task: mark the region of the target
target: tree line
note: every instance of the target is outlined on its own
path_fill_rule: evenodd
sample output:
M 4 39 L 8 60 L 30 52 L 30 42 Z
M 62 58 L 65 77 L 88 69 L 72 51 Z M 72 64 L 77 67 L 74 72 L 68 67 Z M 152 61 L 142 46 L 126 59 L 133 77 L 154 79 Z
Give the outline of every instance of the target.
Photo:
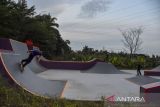
M 35 6 L 28 7 L 27 4 L 26 0 L 18 0 L 17 4 L 15 1 L 9 0 L 0 0 L 0 37 L 7 38 L 11 38 L 20 41 L 24 42 L 25 40 L 30 39 L 34 42 L 33 43 L 40 47 L 43 52 L 44 52 L 45 56 L 50 57 L 53 55 L 55 55 L 55 56 L 70 52 L 71 48 L 67 45 L 70 43 L 69 40 L 63 40 L 60 33 L 57 28 L 60 26 L 56 23 L 56 21 L 57 19 L 49 14 L 42 14 L 34 15 L 36 14 L 35 10 Z
M 108 63 L 111 63 L 120 69 L 136 69 L 139 64 L 144 68 L 142 69 L 151 69 L 160 65 L 160 56 L 156 55 L 151 55 L 151 56 L 144 54 L 132 54 L 132 59 L 130 53 L 122 52 L 124 51 L 118 52 L 110 52 L 105 49 L 97 50 L 88 46 L 84 46 L 81 50 L 76 51 L 72 51 L 69 55 L 65 56 L 64 57 L 62 60 L 66 60 L 79 61 L 88 61 L 94 59 L 92 58 L 97 58 Z M 61 59 L 56 59 L 59 60 Z

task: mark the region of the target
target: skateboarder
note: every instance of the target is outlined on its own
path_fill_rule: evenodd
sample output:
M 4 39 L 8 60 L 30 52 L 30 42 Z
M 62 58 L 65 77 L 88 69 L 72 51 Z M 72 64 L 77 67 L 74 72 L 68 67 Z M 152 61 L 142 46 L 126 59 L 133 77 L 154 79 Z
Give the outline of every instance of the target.
M 22 73 L 24 71 L 24 67 L 30 63 L 31 62 L 33 58 L 37 56 L 38 60 L 40 60 L 41 55 L 42 57 L 42 52 L 38 50 L 29 50 L 29 52 L 28 50 L 29 54 L 28 58 L 22 60 L 20 64 L 21 70 Z
M 33 50 L 33 43 L 31 39 L 29 39 L 24 42 L 26 43 L 29 50 Z
M 137 70 L 137 76 L 142 75 L 140 69 L 141 71 L 142 66 L 139 64 L 138 63 Z

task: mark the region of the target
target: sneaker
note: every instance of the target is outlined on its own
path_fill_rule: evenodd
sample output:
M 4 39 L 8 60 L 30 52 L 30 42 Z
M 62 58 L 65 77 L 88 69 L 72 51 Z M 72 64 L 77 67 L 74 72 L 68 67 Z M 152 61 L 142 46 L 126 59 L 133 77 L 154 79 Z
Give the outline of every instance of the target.
M 24 70 L 23 66 L 20 62 L 20 71 L 23 72 Z

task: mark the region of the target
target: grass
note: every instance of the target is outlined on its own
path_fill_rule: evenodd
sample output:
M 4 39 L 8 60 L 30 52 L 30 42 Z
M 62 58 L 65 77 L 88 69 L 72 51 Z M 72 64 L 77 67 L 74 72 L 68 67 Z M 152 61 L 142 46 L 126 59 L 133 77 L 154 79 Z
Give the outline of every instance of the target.
M 102 101 L 75 101 L 64 99 L 48 99 L 36 96 L 33 95 L 27 92 L 21 88 L 16 86 L 17 85 L 10 85 L 9 82 L 0 75 L 0 107 L 147 107 L 141 105 L 141 106 L 137 104 L 133 104 L 129 103 L 125 104 L 119 103 L 121 104 L 108 104 L 102 97 Z M 157 106 L 153 106 L 151 107 L 155 107 Z

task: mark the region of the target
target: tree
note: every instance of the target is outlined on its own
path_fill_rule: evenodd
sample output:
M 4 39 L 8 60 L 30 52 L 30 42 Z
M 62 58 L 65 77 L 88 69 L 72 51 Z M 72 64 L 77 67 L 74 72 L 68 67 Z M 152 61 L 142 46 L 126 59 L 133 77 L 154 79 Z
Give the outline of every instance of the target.
M 89 47 L 85 45 L 82 50 L 82 53 L 89 54 L 95 51 L 94 50 L 94 49 Z
M 18 0 L 18 2 L 17 3 L 12 0 L 1 0 L 0 3 L 0 32 L 1 30 L 0 35 L 5 35 L 6 38 L 10 38 L 14 39 L 19 40 L 21 41 L 23 38 L 25 29 L 24 29 L 27 24 L 32 23 L 31 19 L 32 19 L 31 17 L 33 16 L 35 12 L 33 11 L 35 10 L 34 6 L 33 6 L 29 8 L 28 8 L 26 0 Z
M 34 6 L 28 7 L 27 4 L 27 0 L 18 0 L 18 2 L 16 2 L 12 0 L 0 0 L 0 37 L 7 38 L 15 39 L 16 40 L 24 42 L 26 39 L 30 39 L 34 42 L 33 43 L 40 47 L 41 50 L 45 52 L 45 56 L 50 57 L 51 57 L 54 55 L 60 55 L 63 53 L 68 53 L 72 50 L 71 49 L 69 46 L 70 41 L 64 41 L 59 31 L 58 30 L 59 25 L 55 22 L 56 18 L 51 16 L 50 14 L 46 14 L 40 15 L 42 14 L 36 15 L 35 14 L 35 8 Z
M 0 37 L 4 37 L 1 35 L 5 35 L 5 37 L 9 37 L 10 33 L 12 33 L 12 27 L 9 25 L 12 25 L 13 21 L 11 18 L 12 18 L 12 15 L 10 11 L 13 9 L 14 2 L 10 0 L 0 0 Z
M 132 28 L 128 30 L 120 30 L 120 31 L 122 34 L 123 38 L 122 43 L 123 41 L 124 46 L 128 51 L 129 49 L 130 54 L 130 58 L 132 58 L 133 54 L 134 54 L 139 50 L 141 49 L 142 42 L 143 44 L 141 37 L 140 39 L 140 35 L 143 33 L 143 29 L 140 27 L 138 28 Z
M 59 56 L 65 53 L 71 52 L 69 51 L 71 50 L 70 47 L 69 48 L 68 43 L 71 41 L 67 41 L 67 42 L 62 39 L 64 38 L 62 38 L 60 33 L 57 28 L 60 26 L 55 22 L 56 18 L 51 16 L 50 14 L 45 14 L 43 15 L 39 15 L 35 16 L 35 19 L 40 25 L 43 30 L 39 30 L 36 32 L 35 32 L 36 30 L 29 31 L 33 33 L 31 34 L 35 34 L 33 35 L 36 36 L 35 33 L 37 33 L 42 32 L 41 34 L 41 35 L 38 34 L 38 39 L 39 37 L 40 35 L 41 37 L 43 39 L 35 40 L 42 43 L 40 44 L 44 44 L 40 46 L 42 47 L 41 48 L 48 53 L 47 57 L 48 56 L 50 57 L 54 55 Z M 36 29 L 39 27 L 35 27 L 32 29 Z M 45 31 L 43 32 L 41 31 Z

